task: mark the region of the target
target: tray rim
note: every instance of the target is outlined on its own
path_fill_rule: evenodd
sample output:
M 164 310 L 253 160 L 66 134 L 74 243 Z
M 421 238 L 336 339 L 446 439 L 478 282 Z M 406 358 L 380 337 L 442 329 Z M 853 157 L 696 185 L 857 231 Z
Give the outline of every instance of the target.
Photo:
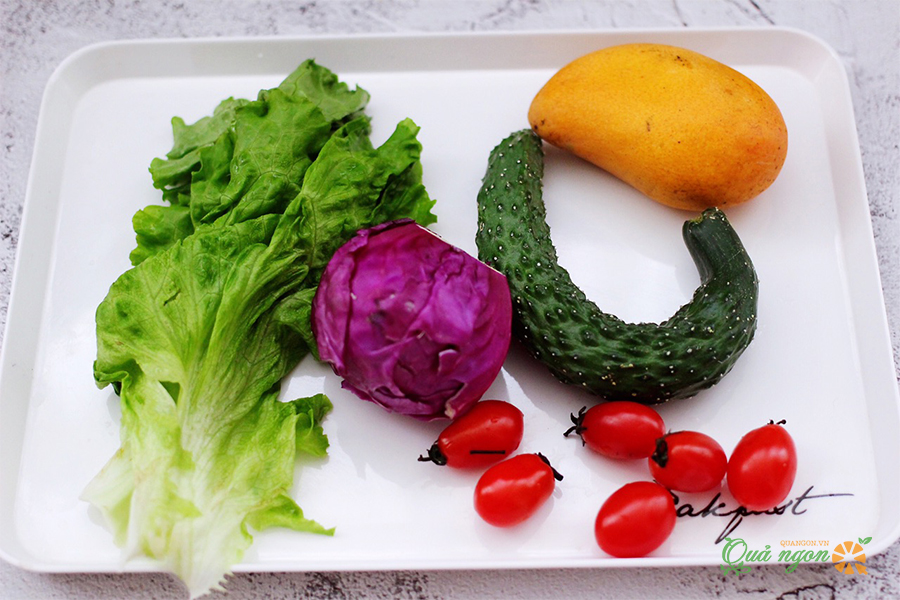
M 48 79 L 41 101 L 23 208 L 0 358 L 0 392 L 6 391 L 8 375 L 10 370 L 8 340 L 18 341 L 19 327 L 26 319 L 21 313 L 41 323 L 40 311 L 21 297 L 20 286 L 42 279 L 30 271 L 27 276 L 22 267 L 24 250 L 31 248 L 30 222 L 41 217 L 33 215 L 45 205 L 36 205 L 33 196 L 41 190 L 40 176 L 45 160 L 42 151 L 53 123 L 46 110 L 60 87 L 65 86 L 65 76 L 83 62 L 98 59 L 110 51 L 147 46 L 159 48 L 170 47 L 180 49 L 242 45 L 259 46 L 310 44 L 354 44 L 423 41 L 446 43 L 465 38 L 485 41 L 536 38 L 548 39 L 627 38 L 633 36 L 667 36 L 690 39 L 699 35 L 717 35 L 728 34 L 755 37 L 761 35 L 792 36 L 811 44 L 840 70 L 838 85 L 854 117 L 848 124 L 855 146 L 854 178 L 861 187 L 862 196 L 867 198 L 855 118 L 847 75 L 837 53 L 818 37 L 800 29 L 789 27 L 729 27 L 586 29 L 491 31 L 411 32 L 180 38 L 152 38 L 104 41 L 88 45 L 73 52 L 61 62 Z M 459 566 L 412 560 L 406 562 L 409 566 L 382 564 L 339 565 L 330 569 L 326 566 L 313 569 L 290 562 L 242 563 L 234 567 L 235 572 L 302 570 L 388 570 L 400 568 L 449 570 L 491 568 L 595 568 L 602 567 L 711 565 L 710 556 L 678 556 L 632 559 L 600 560 L 588 557 L 576 564 L 568 558 L 561 561 L 544 560 L 497 561 L 485 566 L 470 564 Z M 861 224 L 864 243 L 863 253 L 876 259 L 874 272 L 869 273 L 869 284 L 877 283 L 879 293 L 868 301 L 877 305 L 871 323 L 878 327 L 883 348 L 882 356 L 896 368 L 876 252 L 868 201 L 852 204 L 866 215 Z M 117 568 L 64 565 L 18 556 L 9 546 L 7 536 L 0 536 L 0 558 L 21 568 L 42 572 L 126 572 L 159 571 L 155 565 L 136 562 Z M 0 485 L 0 507 L 14 508 L 19 466 L 23 447 L 19 444 L 16 464 L 13 468 L 14 484 L 8 489 Z M 871 546 L 870 555 L 880 553 L 900 539 L 900 518 L 888 534 Z M 0 455 L 6 456 L 14 436 L 0 435 Z M 0 397 L 0 434 L 10 427 L 4 427 L 6 400 Z M 49 263 L 44 269 L 43 292 L 49 280 Z M 896 405 L 900 406 L 900 393 L 894 384 L 893 395 Z M 9 481 L 2 476 L 6 470 L 0 460 L 0 484 Z M 227 73 L 252 74 L 239 69 Z M 900 440 L 895 441 L 900 457 Z M 12 514 L 0 515 L 0 522 Z M 54 210 L 59 206 L 55 201 L 44 200 L 53 203 Z M 158 76 L 174 77 L 171 73 Z M 109 73 L 111 79 L 120 78 Z

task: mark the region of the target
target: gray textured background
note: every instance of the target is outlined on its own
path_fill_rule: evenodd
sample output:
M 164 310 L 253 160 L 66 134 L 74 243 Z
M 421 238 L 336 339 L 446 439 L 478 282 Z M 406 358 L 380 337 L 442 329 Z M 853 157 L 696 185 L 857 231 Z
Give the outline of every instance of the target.
M 895 355 L 900 355 L 900 43 L 900 0 L 618 0 L 612 1 L 490 0 L 309 2 L 233 0 L 0 0 L 0 325 L 4 322 L 41 94 L 50 74 L 72 51 L 100 41 L 146 38 L 491 30 L 565 30 L 637 27 L 785 26 L 803 29 L 821 38 L 838 52 L 850 79 L 877 248 Z M 845 576 L 828 566 L 806 566 L 789 575 L 780 566 L 756 566 L 751 574 L 725 576 L 716 568 L 517 571 L 242 574 L 232 578 L 228 598 L 505 598 L 520 599 L 553 598 L 877 598 L 900 597 L 900 543 L 868 561 L 869 576 Z M 173 577 L 160 574 L 118 575 L 57 575 L 28 573 L 0 561 L 0 599 L 186 598 L 184 588 Z

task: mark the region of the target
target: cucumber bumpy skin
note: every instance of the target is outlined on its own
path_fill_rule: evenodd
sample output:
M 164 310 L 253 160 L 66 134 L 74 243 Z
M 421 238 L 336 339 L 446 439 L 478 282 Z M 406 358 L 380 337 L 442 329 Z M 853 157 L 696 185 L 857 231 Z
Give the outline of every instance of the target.
M 698 218 L 685 222 L 682 237 L 700 274 L 701 283 L 690 301 L 665 322 L 631 324 L 602 311 L 573 283 L 567 271 L 560 266 L 551 238 L 542 197 L 543 155 L 540 138 L 528 129 L 513 133 L 493 150 L 478 198 L 479 210 L 476 243 L 480 259 L 507 276 L 513 299 L 513 335 L 562 382 L 578 385 L 607 400 L 629 400 L 650 404 L 691 396 L 721 381 L 753 339 L 757 323 L 758 277 L 741 241 L 721 210 L 706 209 Z

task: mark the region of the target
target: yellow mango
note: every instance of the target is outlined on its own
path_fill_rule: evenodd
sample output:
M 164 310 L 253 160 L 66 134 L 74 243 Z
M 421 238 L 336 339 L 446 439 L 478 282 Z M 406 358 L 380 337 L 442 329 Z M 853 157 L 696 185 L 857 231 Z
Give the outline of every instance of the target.
M 701 54 L 678 47 L 647 43 L 613 46 L 586 55 L 571 62 L 556 73 L 535 96 L 527 115 L 532 128 L 543 140 L 595 164 L 659 202 L 679 209 L 692 210 L 735 205 L 756 197 L 774 182 L 784 163 L 787 150 L 787 128 L 778 106 L 762 88 L 738 71 Z

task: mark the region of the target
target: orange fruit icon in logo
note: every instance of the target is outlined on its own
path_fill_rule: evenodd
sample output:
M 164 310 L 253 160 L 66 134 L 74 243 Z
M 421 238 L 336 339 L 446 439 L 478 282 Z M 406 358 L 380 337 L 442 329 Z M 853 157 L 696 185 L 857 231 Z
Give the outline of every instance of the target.
M 863 547 L 859 543 L 851 541 L 845 541 L 837 546 L 834 550 L 832 556 L 832 561 L 835 567 L 839 572 L 850 575 L 856 573 L 863 574 L 867 574 L 865 565 L 866 559 Z

